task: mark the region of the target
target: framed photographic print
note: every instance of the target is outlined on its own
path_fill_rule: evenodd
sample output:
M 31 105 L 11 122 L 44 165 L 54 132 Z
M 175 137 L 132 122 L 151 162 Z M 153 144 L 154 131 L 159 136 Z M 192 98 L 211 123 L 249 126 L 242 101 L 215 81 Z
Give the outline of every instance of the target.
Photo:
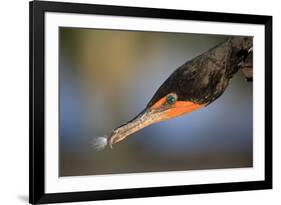
M 30 3 L 30 203 L 35 204 L 129 198 L 264 189 L 272 189 L 272 17 L 268 16 L 129 7 L 34 1 Z

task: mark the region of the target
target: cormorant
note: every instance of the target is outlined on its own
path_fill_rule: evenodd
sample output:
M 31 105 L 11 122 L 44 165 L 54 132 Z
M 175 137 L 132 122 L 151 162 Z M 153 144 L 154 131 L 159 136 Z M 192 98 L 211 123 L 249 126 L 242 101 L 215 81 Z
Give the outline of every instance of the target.
M 233 36 L 235 37 L 230 37 L 226 40 L 202 54 L 185 63 L 174 71 L 156 92 L 143 111 L 134 118 L 126 123 L 114 129 L 109 136 L 96 138 L 94 139 L 93 146 L 98 150 L 102 149 L 108 145 L 110 147 L 136 132 L 151 124 L 177 117 L 207 106 L 221 96 L 227 87 L 234 74 L 235 74 L 241 67 L 247 80 L 251 80 L 252 62 L 253 38 L 251 37 Z

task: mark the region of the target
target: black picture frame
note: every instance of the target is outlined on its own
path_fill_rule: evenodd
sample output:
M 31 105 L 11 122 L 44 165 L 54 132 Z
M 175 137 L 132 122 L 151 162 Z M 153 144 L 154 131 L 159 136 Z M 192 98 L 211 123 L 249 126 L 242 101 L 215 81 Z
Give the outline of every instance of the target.
M 146 8 L 84 4 L 54 2 L 32 1 L 29 6 L 30 18 L 30 31 L 29 35 L 30 49 L 30 76 L 30 97 L 29 120 L 30 126 L 29 130 L 30 134 L 29 150 L 30 154 L 29 161 L 29 203 L 35 204 L 99 200 L 114 199 L 146 197 L 206 193 L 223 192 L 251 190 L 272 189 L 272 16 L 238 14 L 207 12 Z M 253 181 L 229 183 L 206 184 L 143 188 L 99 191 L 89 191 L 65 193 L 45 193 L 45 162 L 44 157 L 45 149 L 44 144 L 45 120 L 45 82 L 44 78 L 45 74 L 44 65 L 45 61 L 44 57 L 45 21 L 45 12 L 79 13 L 84 14 L 93 14 L 117 16 L 144 17 L 170 19 L 195 20 L 201 21 L 256 24 L 265 25 L 265 134 L 265 180 L 261 181 Z

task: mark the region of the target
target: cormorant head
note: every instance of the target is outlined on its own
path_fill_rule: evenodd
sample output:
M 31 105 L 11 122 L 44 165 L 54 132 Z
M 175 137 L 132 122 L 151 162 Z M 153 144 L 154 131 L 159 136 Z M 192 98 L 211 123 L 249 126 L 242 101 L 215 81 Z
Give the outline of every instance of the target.
M 125 124 L 113 130 L 109 139 L 109 143 L 110 147 L 114 144 L 124 139 L 128 136 L 140 130 L 145 127 L 158 122 L 171 119 L 193 111 L 205 106 L 207 103 L 202 103 L 196 102 L 196 100 L 191 98 L 192 95 L 192 89 L 190 89 L 191 92 L 186 92 L 188 84 L 183 87 L 179 87 L 179 84 L 184 76 L 178 72 L 174 72 L 162 85 L 157 91 L 152 98 L 143 111 L 134 118 Z

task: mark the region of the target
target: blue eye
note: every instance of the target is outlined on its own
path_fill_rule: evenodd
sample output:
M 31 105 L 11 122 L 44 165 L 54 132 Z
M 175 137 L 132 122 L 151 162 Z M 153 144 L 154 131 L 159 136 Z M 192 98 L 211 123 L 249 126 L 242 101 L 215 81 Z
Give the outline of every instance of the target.
M 167 103 L 170 104 L 170 105 L 175 103 L 177 99 L 176 98 L 174 95 L 168 95 L 166 101 L 167 99 Z

